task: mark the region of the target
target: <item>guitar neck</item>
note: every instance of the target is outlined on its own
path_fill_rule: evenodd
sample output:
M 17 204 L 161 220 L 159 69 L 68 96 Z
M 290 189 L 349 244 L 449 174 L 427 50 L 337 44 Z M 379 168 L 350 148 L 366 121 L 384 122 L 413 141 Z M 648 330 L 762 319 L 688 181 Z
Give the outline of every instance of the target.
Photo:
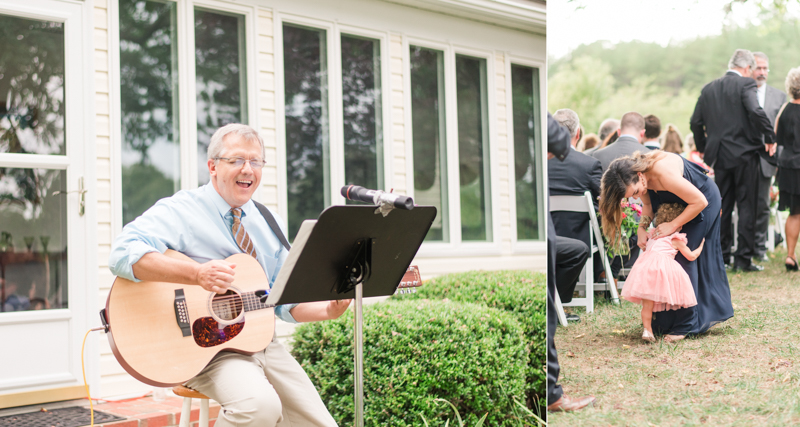
M 245 312 L 258 310 L 270 308 L 274 308 L 276 305 L 272 304 L 261 303 L 261 297 L 255 293 L 259 291 L 252 291 L 250 292 L 245 292 L 241 293 L 242 300 L 243 304 L 243 308 Z

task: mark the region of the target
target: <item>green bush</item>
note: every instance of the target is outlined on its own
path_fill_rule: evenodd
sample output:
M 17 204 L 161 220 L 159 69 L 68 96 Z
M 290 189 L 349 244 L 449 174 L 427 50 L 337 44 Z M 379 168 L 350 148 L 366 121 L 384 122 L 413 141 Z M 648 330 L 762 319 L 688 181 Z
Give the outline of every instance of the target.
M 527 271 L 475 271 L 441 276 L 428 281 L 413 294 L 401 297 L 441 299 L 481 304 L 513 313 L 524 327 L 528 350 L 528 365 L 526 375 L 526 401 L 528 407 L 542 416 L 545 414 L 546 390 L 546 377 L 545 373 L 546 357 L 546 283 L 544 274 Z
M 447 405 L 438 404 L 433 400 L 441 397 L 454 405 L 467 425 L 473 425 L 488 412 L 485 426 L 517 426 L 513 397 L 524 395 L 526 349 L 522 326 L 513 316 L 505 312 L 478 305 L 441 301 L 388 301 L 364 307 L 364 366 L 365 424 L 369 426 L 420 426 L 424 417 L 431 426 L 443 426 L 453 413 Z M 338 320 L 300 325 L 295 331 L 292 353 L 317 387 L 323 400 L 339 425 L 352 425 L 354 417 L 353 390 L 353 314 L 350 310 Z

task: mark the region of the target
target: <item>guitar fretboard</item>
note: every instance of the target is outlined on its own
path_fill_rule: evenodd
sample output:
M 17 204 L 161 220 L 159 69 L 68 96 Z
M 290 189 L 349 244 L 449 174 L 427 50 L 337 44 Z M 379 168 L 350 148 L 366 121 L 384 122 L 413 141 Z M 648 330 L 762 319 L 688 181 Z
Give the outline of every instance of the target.
M 262 303 L 260 297 L 253 292 L 246 292 L 241 294 L 242 299 L 245 312 L 246 311 L 251 311 L 258 310 L 275 307 L 275 304 L 270 304 Z

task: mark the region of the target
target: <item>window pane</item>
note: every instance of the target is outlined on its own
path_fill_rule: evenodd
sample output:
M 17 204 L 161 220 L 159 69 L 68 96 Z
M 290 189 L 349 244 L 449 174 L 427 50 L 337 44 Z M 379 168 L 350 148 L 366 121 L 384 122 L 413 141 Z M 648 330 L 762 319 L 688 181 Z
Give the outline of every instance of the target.
M 513 134 L 515 169 L 516 207 L 517 235 L 518 240 L 535 240 L 540 238 L 537 182 L 535 178 L 539 175 L 536 165 L 536 149 L 539 145 L 538 136 L 540 132 L 539 114 L 538 69 L 511 64 L 513 127 Z
M 0 312 L 68 308 L 67 269 L 66 172 L 57 170 L 0 168 Z
M 65 155 L 65 149 L 64 60 L 64 23 L 40 21 L 0 15 L 0 153 L 21 153 Z
M 124 1 L 119 3 L 120 25 L 120 78 L 122 126 L 122 182 L 123 224 L 130 222 L 160 199 L 171 195 L 180 189 L 180 159 L 178 121 L 178 80 L 176 3 L 152 1 Z
M 341 36 L 342 58 L 342 77 L 343 93 L 345 176 L 346 183 L 358 185 L 372 189 L 383 189 L 383 148 L 381 112 L 380 46 L 378 41 L 350 36 Z
M 456 54 L 457 113 L 458 119 L 459 165 L 462 240 L 467 241 L 473 240 L 492 241 L 489 199 L 490 195 L 489 171 L 488 127 L 486 88 L 486 60 Z
M 240 15 L 232 15 L 196 8 L 195 13 L 195 40 L 197 123 L 198 185 L 205 185 L 209 180 L 207 161 L 207 151 L 211 136 L 220 127 L 230 123 L 247 123 L 246 72 L 244 17 Z
M 330 204 L 329 142 L 328 137 L 326 33 L 321 30 L 285 25 L 283 29 L 286 148 L 287 161 L 288 225 L 289 236 L 295 236 L 303 219 L 317 218 L 323 209 Z
M 414 170 L 414 199 L 417 204 L 435 206 L 437 210 L 437 215 L 425 239 L 427 241 L 449 241 L 449 211 L 447 201 L 447 184 L 444 85 L 444 69 L 443 52 L 419 47 L 410 46 L 410 68 L 412 115 L 413 158 Z

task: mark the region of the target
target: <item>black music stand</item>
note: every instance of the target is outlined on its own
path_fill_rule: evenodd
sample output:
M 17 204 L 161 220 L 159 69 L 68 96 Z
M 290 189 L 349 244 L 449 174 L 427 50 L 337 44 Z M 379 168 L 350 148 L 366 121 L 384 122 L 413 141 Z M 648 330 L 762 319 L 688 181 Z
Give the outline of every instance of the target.
M 416 254 L 436 216 L 436 208 L 431 206 L 416 206 L 411 210 L 393 209 L 385 216 L 374 206 L 331 206 L 321 213 L 318 219 L 304 221 L 296 237 L 291 250 L 269 294 L 267 304 L 283 304 L 348 299 L 354 298 L 355 326 L 354 334 L 355 348 L 355 427 L 363 427 L 363 324 L 362 297 L 391 296 L 395 291 Z

